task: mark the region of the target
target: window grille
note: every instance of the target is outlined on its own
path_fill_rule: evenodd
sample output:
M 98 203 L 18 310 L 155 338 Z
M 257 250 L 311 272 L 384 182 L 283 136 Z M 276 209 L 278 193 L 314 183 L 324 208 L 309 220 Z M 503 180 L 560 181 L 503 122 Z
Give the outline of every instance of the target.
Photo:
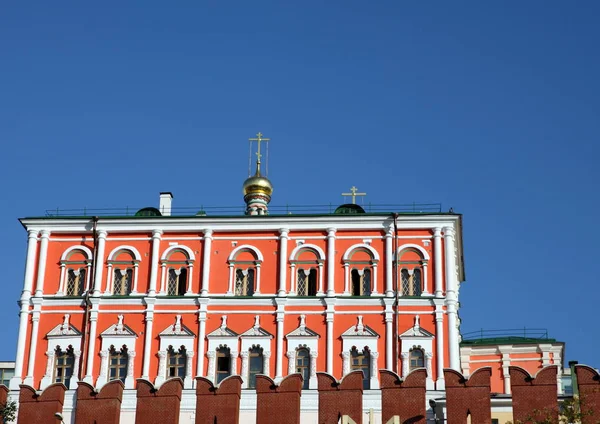
M 85 267 L 80 269 L 69 269 L 67 275 L 66 296 L 81 296 L 83 292 L 86 273 Z
M 410 371 L 411 371 L 418 368 L 422 368 L 425 366 L 424 359 L 424 355 L 422 350 L 420 349 L 412 349 L 410 352 Z
M 351 273 L 352 283 L 352 296 L 369 296 L 371 293 L 371 269 L 369 268 L 362 269 L 364 270 L 353 269 Z
M 253 268 L 244 270 L 240 269 L 236 269 L 235 294 L 237 296 L 252 296 L 254 293 L 254 276 L 255 272 Z
M 127 375 L 128 357 L 127 349 L 124 345 L 120 350 L 116 350 L 112 345 L 109 354 L 109 374 L 108 379 L 109 381 L 116 380 L 120 380 L 125 384 L 125 379 Z
M 132 269 L 123 270 L 119 269 L 114 270 L 113 295 L 122 296 L 130 294 L 131 290 L 133 273 Z
M 421 296 L 422 278 L 422 272 L 420 268 L 415 268 L 412 272 L 406 269 L 401 269 L 402 293 L 403 296 Z
M 70 380 L 73 374 L 74 360 L 73 348 L 70 345 L 64 352 L 59 346 L 56 350 L 55 357 L 54 380 L 55 383 L 62 383 L 69 388 Z
M 181 296 L 185 295 L 186 290 L 187 278 L 187 268 L 182 268 L 177 270 L 175 269 L 169 269 L 168 277 L 167 292 L 167 296 Z

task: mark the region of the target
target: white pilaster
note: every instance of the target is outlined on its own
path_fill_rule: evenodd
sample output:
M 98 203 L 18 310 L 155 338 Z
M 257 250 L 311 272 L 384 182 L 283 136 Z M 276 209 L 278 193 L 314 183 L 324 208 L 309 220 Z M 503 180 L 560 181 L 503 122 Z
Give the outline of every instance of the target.
M 145 318 L 146 322 L 146 326 L 145 331 L 143 357 L 142 378 L 149 380 L 149 373 L 151 349 L 151 345 L 153 337 L 153 324 L 154 308 L 156 300 L 155 298 L 145 298 L 146 305 Z
M 243 381 L 242 384 L 242 388 L 246 389 L 247 387 L 248 389 L 248 379 L 249 371 L 248 373 L 249 366 L 248 361 L 249 363 L 249 351 L 242 351 L 240 352 L 241 360 L 241 376 Z
M 426 389 L 429 390 L 434 390 L 434 384 L 432 376 L 432 360 L 433 354 L 430 352 L 426 352 L 425 355 L 425 362 L 427 374 L 426 381 Z
M 443 370 L 444 370 L 444 323 L 443 321 L 444 313 L 440 305 L 436 309 L 435 317 L 436 325 L 436 359 L 437 371 L 436 390 L 445 390 L 445 382 Z
M 265 351 L 263 355 L 264 360 L 263 363 L 263 374 L 270 376 L 270 364 L 271 352 L 269 351 Z
M 279 264 L 279 285 L 278 296 L 285 296 L 286 292 L 287 282 L 287 274 L 286 276 L 287 268 L 288 243 L 289 237 L 289 230 L 283 227 L 280 231 L 280 241 Z M 290 278 L 294 278 L 293 276 Z
M 208 361 L 207 378 L 212 381 L 216 383 L 215 374 L 215 367 L 216 353 L 213 351 L 208 351 L 206 355 L 207 355 Z
M 501 348 L 502 358 L 502 369 L 504 381 L 504 394 L 511 394 L 511 382 L 510 377 L 509 368 L 511 364 L 510 356 L 509 352 Z
M 428 263 L 427 261 L 423 261 L 422 265 L 423 271 L 423 288 L 422 295 L 429 295 L 428 280 Z
M 33 379 L 34 373 L 35 358 L 37 353 L 37 347 L 40 315 L 42 299 L 40 298 L 33 298 L 32 300 L 33 306 L 34 304 L 32 315 L 32 329 L 29 353 L 28 367 L 27 376 L 24 382 L 26 384 L 32 386 L 34 385 Z
M 376 390 L 374 389 L 379 389 L 378 370 L 378 361 L 379 353 L 377 352 L 372 352 L 370 353 L 371 357 L 371 364 L 370 389 Z
M 386 334 L 385 345 L 385 365 L 386 369 L 390 370 L 394 370 L 393 357 L 393 345 L 394 341 L 393 326 L 393 311 L 392 306 L 393 304 L 391 299 L 385 299 L 385 303 L 386 307 L 385 312 L 385 330 Z
M 239 352 L 237 351 L 232 350 L 231 352 L 230 350 L 231 360 L 231 375 L 236 375 L 237 373 L 237 361 L 239 354 Z
M 442 266 L 443 268 L 442 257 L 441 229 L 442 228 L 437 227 L 434 230 L 434 271 L 435 297 L 439 298 L 443 297 L 443 291 L 442 287 L 443 283 L 442 278 Z
M 283 348 L 284 330 L 285 299 L 277 302 L 276 323 L 277 326 L 276 355 L 276 361 L 275 380 L 280 380 L 283 376 L 283 360 L 284 352 Z
M 154 230 L 152 234 L 151 261 L 148 296 L 156 296 L 156 292 L 158 276 L 158 269 L 160 253 L 160 243 L 162 234 L 162 230 Z M 145 356 L 144 359 L 145 362 Z
M 377 282 L 378 276 L 377 268 L 377 263 L 373 263 L 372 267 L 373 271 L 373 284 L 372 295 L 376 295 L 380 294 L 378 292 Z
M 37 248 L 37 239 L 39 232 L 38 230 L 32 230 L 28 230 L 28 235 L 27 254 L 25 267 L 24 286 L 23 291 L 21 296 L 21 300 L 28 299 L 31 295 L 35 266 L 35 260 Z M 21 350 L 25 347 L 23 346 Z
M 184 382 L 184 388 L 189 389 L 193 388 L 193 382 L 194 380 L 192 376 L 193 375 L 192 370 L 193 363 L 194 353 L 193 351 L 188 351 L 186 355 L 186 372 Z
M 101 388 L 107 382 L 108 378 L 108 371 L 109 351 L 107 350 L 102 350 L 99 352 L 100 356 L 100 370 L 98 378 L 96 381 L 96 387 Z
M 402 378 L 406 378 L 409 372 L 409 352 L 404 351 L 405 352 L 401 352 L 401 357 L 402 369 Z
M 288 375 L 292 375 L 295 371 L 296 359 L 296 352 L 294 351 L 289 351 L 285 354 L 288 360 Z
M 260 263 L 256 263 L 256 287 L 254 293 L 254 295 L 260 295 L 261 268 L 261 264 Z
M 10 383 L 10 390 L 19 390 L 19 385 L 22 383 L 21 378 L 23 371 L 23 367 L 25 351 L 25 346 L 27 331 L 27 327 L 29 311 L 29 300 L 22 300 L 20 301 L 19 328 L 15 366 L 15 374 Z
M 43 289 L 45 278 L 47 255 L 49 239 L 50 235 L 50 231 L 42 230 L 40 237 L 41 240 L 40 245 L 40 251 L 38 261 L 38 272 L 37 279 L 35 297 L 43 297 Z
M 393 297 L 393 264 L 394 260 L 393 245 L 393 226 L 390 225 L 386 231 L 385 240 L 385 270 L 386 278 L 385 293 L 386 297 Z
M 349 296 L 350 294 L 349 286 L 350 282 L 349 264 L 348 263 L 344 263 L 344 288 L 343 295 L 345 296 Z
M 193 285 L 192 287 L 193 281 L 193 262 L 190 261 L 188 266 L 187 287 L 185 295 L 194 295 L 193 290 Z
M 106 238 L 108 234 L 105 230 L 97 230 L 97 241 L 98 245 L 96 251 L 95 266 L 94 287 L 92 295 L 95 296 L 100 296 L 101 292 L 102 277 L 104 268 L 105 258 L 105 250 Z
M 139 264 L 136 262 L 133 266 L 133 280 L 134 278 L 131 294 L 137 294 L 138 292 L 138 278 Z
M 318 353 L 315 351 L 311 350 L 310 353 L 310 370 L 309 385 L 309 389 L 317 389 L 318 387 L 317 374 L 317 363 Z
M 330 228 L 326 231 L 328 232 L 327 239 L 327 296 L 331 297 L 335 296 L 335 252 L 336 228 Z
M 350 352 L 346 351 L 342 351 L 342 376 L 343 376 L 347 375 L 350 371 Z
M 327 339 L 326 344 L 326 372 L 333 375 L 333 339 L 334 335 L 333 333 L 334 329 L 333 324 L 335 310 L 334 308 L 334 304 L 328 302 L 326 312 L 326 335 Z
M 454 254 L 455 245 L 454 236 L 455 232 L 452 227 L 444 227 L 446 278 L 446 300 L 448 320 L 448 333 L 449 357 L 450 367 L 456 371 L 460 372 L 459 334 L 458 323 L 458 303 L 457 292 L 456 269 L 455 252 Z
M 125 389 L 133 389 L 134 387 L 135 378 L 134 373 L 134 363 L 136 355 L 136 351 L 128 351 L 128 362 L 127 375 L 125 381 Z
M 208 299 L 204 299 L 200 298 L 198 303 L 200 304 L 198 313 L 199 327 L 197 346 L 198 355 L 196 376 L 203 376 L 204 369 L 205 341 L 206 331 L 207 309 Z
M 94 360 L 97 354 L 95 347 L 97 327 L 98 313 L 99 303 L 99 299 L 90 298 L 90 301 L 92 305 L 89 318 L 90 322 L 90 327 L 88 337 L 88 352 L 86 366 L 87 364 L 86 374 L 84 378 L 84 381 L 92 385 L 94 384 L 93 379 L 93 372 Z
M 204 232 L 203 258 L 202 283 L 201 292 L 201 296 L 208 296 L 209 288 L 210 269 L 211 249 L 212 249 L 213 231 L 210 229 L 205 229 Z
M 66 276 L 66 266 L 63 262 L 60 265 L 60 281 L 59 288 L 56 294 L 56 296 L 64 296 L 65 292 Z M 89 280 L 89 265 L 86 274 L 86 280 Z M 87 282 L 86 285 L 86 291 L 90 289 L 87 288 Z
M 155 385 L 160 385 L 165 381 L 166 377 L 166 365 L 167 351 L 162 351 L 162 350 L 157 352 L 159 360 L 159 364 L 157 376 L 155 381 Z M 144 378 L 146 377 L 141 377 Z

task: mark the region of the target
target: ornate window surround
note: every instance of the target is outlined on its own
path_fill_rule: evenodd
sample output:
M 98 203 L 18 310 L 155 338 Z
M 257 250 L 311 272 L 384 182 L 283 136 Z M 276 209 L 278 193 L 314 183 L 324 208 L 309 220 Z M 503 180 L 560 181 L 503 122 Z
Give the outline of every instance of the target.
M 104 294 L 108 296 L 112 295 L 113 291 L 113 287 L 114 269 L 119 269 L 126 272 L 127 269 L 132 269 L 132 275 L 133 283 L 130 294 L 137 294 L 138 284 L 138 268 L 141 261 L 141 256 L 139 252 L 135 247 L 126 245 L 121 245 L 112 250 L 108 256 L 107 263 L 107 275 L 106 288 Z M 115 256 L 124 251 L 128 251 L 133 257 L 133 261 L 119 261 L 115 260 Z
M 160 263 L 161 265 L 161 278 L 160 295 L 167 295 L 167 284 L 169 269 L 174 269 L 179 270 L 182 268 L 186 267 L 188 271 L 185 296 L 194 295 L 192 290 L 193 274 L 193 268 L 195 260 L 195 256 L 193 250 L 187 246 L 178 244 L 171 246 L 164 251 L 161 257 Z M 170 261 L 171 255 L 178 251 L 182 252 L 186 257 L 185 262 L 179 261 Z
M 296 372 L 297 351 L 301 348 L 305 348 L 309 350 L 310 358 L 310 368 L 309 389 L 317 389 L 318 385 L 316 371 L 318 352 L 318 340 L 320 336 L 315 332 L 306 326 L 305 319 L 305 315 L 301 315 L 299 327 L 286 335 L 288 350 L 286 354 L 288 361 L 288 376 Z
M 221 346 L 230 348 L 230 361 L 231 366 L 230 371 L 230 375 L 234 375 L 237 374 L 237 359 L 239 355 L 238 346 L 239 338 L 239 334 L 235 332 L 227 327 L 227 315 L 223 315 L 221 326 L 206 336 L 208 340 L 208 347 L 207 351 L 208 363 L 207 378 L 216 383 L 216 351 Z
M 58 347 L 65 351 L 70 345 L 73 349 L 74 359 L 73 372 L 68 389 L 77 389 L 77 383 L 79 380 L 79 366 L 81 354 L 81 350 L 79 350 L 81 343 L 81 332 L 69 323 L 70 314 L 66 314 L 62 323 L 53 328 L 46 336 L 48 340 L 48 348 L 46 352 L 47 358 L 46 372 L 41 381 L 40 386 L 41 391 L 51 384 L 53 380 L 55 361 L 55 353 Z
M 359 352 L 366 347 L 370 353 L 371 366 L 370 389 L 379 389 L 379 381 L 377 377 L 378 373 L 378 358 L 379 356 L 377 343 L 380 336 L 374 330 L 369 327 L 364 325 L 362 316 L 358 316 L 357 319 L 358 322 L 356 326 L 352 326 L 341 335 L 342 340 L 343 374 L 344 376 L 350 372 L 351 351 L 354 346 Z
M 136 354 L 135 350 L 137 335 L 132 329 L 123 323 L 123 315 L 119 315 L 117 323 L 112 325 L 100 334 L 101 339 L 100 364 L 100 372 L 96 384 L 97 388 L 100 388 L 108 382 L 110 348 L 113 346 L 117 350 L 126 345 L 128 358 L 127 373 L 124 384 L 126 389 L 133 389 L 135 384 L 134 365 Z
M 373 247 L 366 243 L 360 243 L 349 247 L 344 254 L 342 258 L 344 269 L 344 289 L 343 296 L 351 296 L 350 285 L 351 281 L 350 274 L 352 268 L 356 268 L 357 264 L 363 266 L 363 268 L 370 267 L 372 271 L 372 283 L 371 295 L 379 296 L 380 294 L 377 287 L 378 279 L 377 266 L 380 259 L 378 252 Z M 363 261 L 353 261 L 352 257 L 356 252 L 361 250 L 368 252 L 371 257 L 370 263 L 366 263 Z
M 421 296 L 431 296 L 428 285 L 428 265 L 430 260 L 430 256 L 426 250 L 423 247 L 416 244 L 408 243 L 398 247 L 396 254 L 398 270 L 398 274 L 399 276 L 402 269 L 406 269 L 411 276 L 414 270 L 414 269 L 420 266 L 422 271 L 422 285 Z M 421 260 L 417 262 L 409 261 L 411 262 L 400 262 L 401 256 L 407 250 L 417 251 L 421 257 Z M 398 288 L 401 296 L 402 290 Z
M 405 378 L 409 374 L 410 366 L 410 351 L 414 349 L 419 349 L 423 351 L 426 368 L 427 372 L 426 385 L 427 390 L 434 390 L 434 383 L 432 377 L 432 369 L 433 347 L 434 335 L 420 327 L 420 316 L 416 314 L 414 326 L 398 336 L 400 340 L 401 348 L 401 352 L 400 354 L 402 362 L 402 377 Z
M 325 260 L 325 253 L 319 246 L 312 244 L 299 243 L 293 250 L 289 256 L 290 270 L 290 289 L 288 294 L 291 296 L 296 296 L 297 274 L 296 269 L 301 269 L 308 270 L 317 266 L 317 296 L 324 296 L 323 278 L 324 276 L 323 267 Z M 316 261 L 309 263 L 305 261 L 299 261 L 297 257 L 305 250 L 313 251 L 317 257 Z
M 240 269 L 244 267 L 246 269 L 254 267 L 255 271 L 254 291 L 254 295 L 260 295 L 261 269 L 261 265 L 264 259 L 262 253 L 256 247 L 246 244 L 237 247 L 231 252 L 228 258 L 229 273 L 228 290 L 226 294 L 228 296 L 233 296 L 235 291 L 234 287 L 236 276 L 236 269 Z M 238 261 L 237 256 L 243 252 L 250 252 L 254 257 L 254 261 Z
M 68 277 L 68 269 L 72 268 L 72 265 L 80 265 L 80 268 L 86 267 L 86 273 L 83 293 L 87 292 L 90 288 L 91 268 L 93 254 L 91 250 L 85 246 L 81 245 L 77 245 L 67 248 L 62 255 L 60 261 L 60 275 L 59 288 L 55 296 L 65 296 L 66 290 L 66 284 Z M 70 261 L 69 258 L 75 251 L 81 251 L 86 258 L 84 262 L 76 261 Z
M 240 353 L 241 359 L 241 374 L 243 381 L 242 388 L 248 388 L 249 370 L 249 351 L 254 347 L 259 347 L 263 349 L 263 374 L 270 376 L 271 339 L 272 340 L 274 336 L 261 327 L 260 326 L 260 316 L 256 315 L 253 327 L 241 334 L 240 333 L 241 345 Z
M 194 355 L 194 344 L 195 334 L 188 328 L 182 324 L 182 315 L 176 315 L 174 324 L 170 325 L 159 334 L 159 349 L 158 354 L 159 360 L 157 378 L 156 376 L 155 385 L 160 386 L 167 378 L 167 351 L 170 345 L 176 351 L 183 345 L 186 350 L 186 375 L 184 379 L 184 388 L 188 389 L 193 387 L 194 376 L 192 370 L 192 363 Z

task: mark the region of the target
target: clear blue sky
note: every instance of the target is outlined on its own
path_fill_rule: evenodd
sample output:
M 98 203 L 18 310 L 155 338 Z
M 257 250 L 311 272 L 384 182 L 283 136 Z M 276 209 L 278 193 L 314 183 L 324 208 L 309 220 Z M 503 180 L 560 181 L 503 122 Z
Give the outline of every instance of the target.
M 476 2 L 329 1 L 325 2 L 141 2 L 74 2 L 4 3 L 0 11 L 0 177 L 2 184 L 0 218 L 2 281 L 0 359 L 14 359 L 19 294 L 22 288 L 26 235 L 16 218 L 42 214 L 49 208 L 157 206 L 159 191 L 173 190 L 175 206 L 242 205 L 241 185 L 247 174 L 247 138 L 260 131 L 271 137 L 270 176 L 275 186 L 273 204 L 341 203 L 340 193 L 353 185 L 368 193 L 367 201 L 377 203 L 438 202 L 463 214 L 467 280 L 460 289 L 462 332 L 483 328 L 548 327 L 551 336 L 567 343 L 567 358 L 599 367 L 598 308 L 598 208 L 600 104 L 599 3 L 538 1 Z

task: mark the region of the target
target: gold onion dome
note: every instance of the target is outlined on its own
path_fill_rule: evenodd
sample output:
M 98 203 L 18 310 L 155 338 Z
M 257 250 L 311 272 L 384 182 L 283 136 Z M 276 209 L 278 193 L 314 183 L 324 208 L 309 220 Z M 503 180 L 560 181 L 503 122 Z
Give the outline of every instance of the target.
M 273 187 L 269 179 L 262 176 L 258 170 L 255 175 L 246 179 L 243 185 L 243 189 L 244 197 L 260 195 L 268 197 L 270 199 L 273 191 Z

